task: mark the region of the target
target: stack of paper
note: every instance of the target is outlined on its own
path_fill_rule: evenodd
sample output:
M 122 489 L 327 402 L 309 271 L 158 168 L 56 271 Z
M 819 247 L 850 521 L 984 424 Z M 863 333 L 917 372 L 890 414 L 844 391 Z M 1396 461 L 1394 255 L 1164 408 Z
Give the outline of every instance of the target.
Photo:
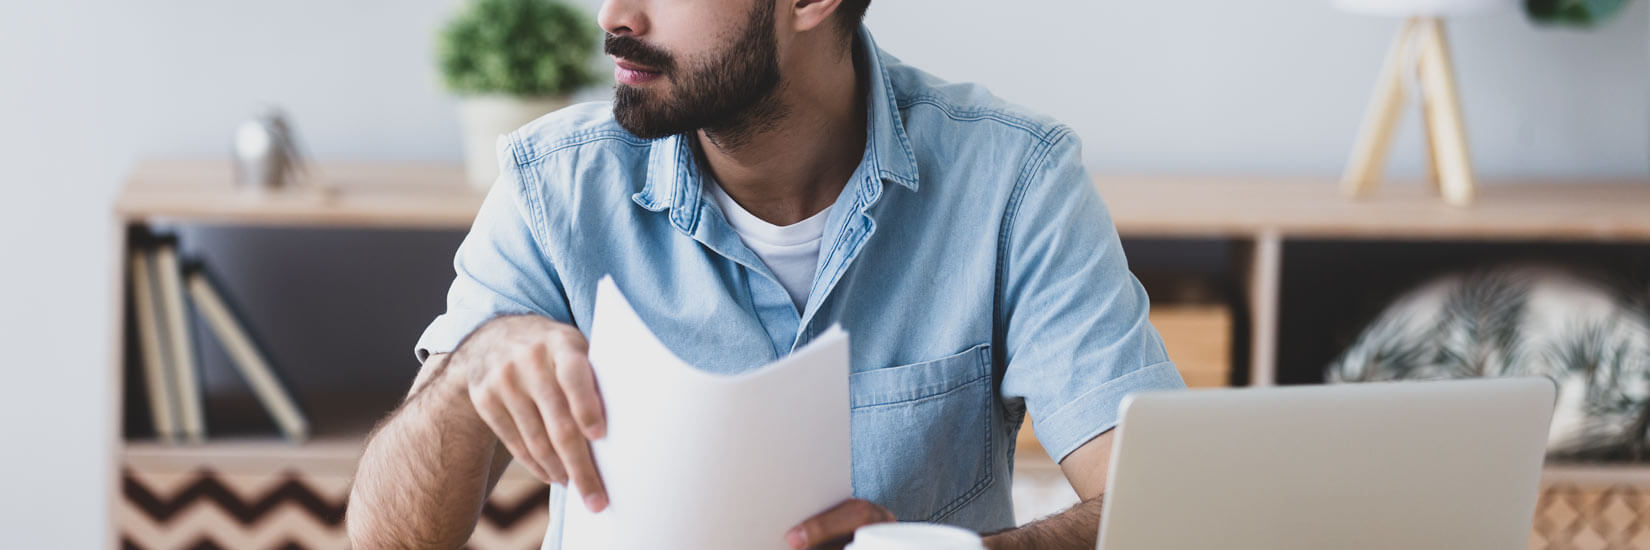
M 611 505 L 599 514 L 590 514 L 575 486 L 566 501 L 561 542 L 562 550 L 641 549 L 782 549 L 788 528 L 851 497 L 849 362 L 847 334 L 834 327 L 803 348 L 775 363 L 730 377 L 703 372 L 677 358 L 650 332 L 609 278 L 599 282 L 589 353 L 606 410 L 607 434 L 592 447 Z

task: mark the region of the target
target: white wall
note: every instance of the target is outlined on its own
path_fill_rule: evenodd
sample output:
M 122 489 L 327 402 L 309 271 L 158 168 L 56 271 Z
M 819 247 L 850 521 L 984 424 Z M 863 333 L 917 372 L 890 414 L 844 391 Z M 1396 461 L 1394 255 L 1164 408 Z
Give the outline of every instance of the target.
M 1011 3 L 976 0 L 943 3 L 877 0 L 868 17 L 882 47 L 947 79 L 987 82 L 1000 96 L 1054 115 L 1073 125 L 1084 139 L 1086 161 L 1100 170 L 1129 172 L 1337 174 L 1344 161 L 1397 21 L 1341 13 L 1326 0 L 1197 0 L 1178 2 L 1023 0 Z M 1485 175 L 1641 175 L 1650 169 L 1650 81 L 1645 2 L 1636 3 L 1614 24 L 1593 33 L 1535 30 L 1516 12 L 1459 21 L 1450 26 L 1475 161 Z M 1419 174 L 1421 157 L 1417 118 L 1406 122 L 1393 166 L 1396 174 Z
M 286 105 L 314 156 L 329 158 L 458 159 L 455 115 L 432 70 L 430 35 L 456 0 L 143 0 L 84 0 L 64 2 L 0 2 L 0 241 L 7 258 L 0 269 L 0 343 L 9 362 L 0 391 L 0 532 L 8 547 L 98 548 L 106 545 L 104 497 L 112 383 L 107 377 L 112 228 L 106 214 L 124 171 L 140 156 L 215 156 L 225 152 L 229 128 L 267 101 Z M 1086 139 L 1088 162 L 1106 172 L 1295 173 L 1333 175 L 1343 161 L 1394 22 L 1340 14 L 1320 0 L 1140 2 L 1049 0 L 876 1 L 870 22 L 883 47 L 946 78 L 984 81 L 1001 95 L 1070 121 Z M 1617 23 L 1597 33 L 1533 31 L 1514 14 L 1463 22 L 1452 27 L 1474 148 L 1482 172 L 1493 175 L 1644 175 L 1650 166 L 1650 84 L 1644 2 Z M 1398 151 L 1398 172 L 1414 172 L 1420 161 L 1412 122 Z

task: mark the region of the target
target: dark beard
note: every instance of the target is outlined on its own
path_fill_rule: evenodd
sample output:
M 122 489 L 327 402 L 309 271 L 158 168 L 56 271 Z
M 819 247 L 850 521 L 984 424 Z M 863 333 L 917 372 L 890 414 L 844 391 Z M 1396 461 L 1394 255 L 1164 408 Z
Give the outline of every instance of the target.
M 784 117 L 785 110 L 775 97 L 781 82 L 774 25 L 774 7 L 771 1 L 758 1 L 736 39 L 720 52 L 709 59 L 678 65 L 670 54 L 628 36 L 606 35 L 605 53 L 658 69 L 664 77 L 675 83 L 676 96 L 664 97 L 656 92 L 622 84 L 617 84 L 613 109 L 616 120 L 628 132 L 645 139 L 654 139 L 704 129 L 718 148 L 737 149 Z

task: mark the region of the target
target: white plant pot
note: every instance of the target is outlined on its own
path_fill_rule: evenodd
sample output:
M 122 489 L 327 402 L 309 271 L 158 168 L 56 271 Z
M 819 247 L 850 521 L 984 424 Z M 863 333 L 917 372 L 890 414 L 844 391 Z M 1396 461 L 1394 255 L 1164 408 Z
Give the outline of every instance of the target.
M 571 103 L 567 97 L 527 98 L 503 95 L 478 95 L 461 98 L 458 107 L 465 145 L 467 174 L 470 184 L 479 189 L 489 189 L 499 174 L 498 158 L 496 148 L 498 136 L 509 133 L 546 114 L 560 109 Z

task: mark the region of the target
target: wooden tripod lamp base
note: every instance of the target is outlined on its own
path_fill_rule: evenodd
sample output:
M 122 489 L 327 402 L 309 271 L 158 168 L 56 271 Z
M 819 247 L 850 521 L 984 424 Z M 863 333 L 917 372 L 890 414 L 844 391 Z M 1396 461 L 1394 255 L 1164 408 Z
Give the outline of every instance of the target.
M 1407 98 L 1405 80 L 1410 77 L 1418 84 L 1428 146 L 1428 179 L 1440 191 L 1445 202 L 1454 206 L 1468 206 L 1474 201 L 1476 189 L 1461 112 L 1457 86 L 1442 21 L 1436 16 L 1410 17 L 1404 22 L 1387 55 L 1342 182 L 1345 192 L 1353 198 L 1370 196 L 1380 184 L 1393 137 Z

